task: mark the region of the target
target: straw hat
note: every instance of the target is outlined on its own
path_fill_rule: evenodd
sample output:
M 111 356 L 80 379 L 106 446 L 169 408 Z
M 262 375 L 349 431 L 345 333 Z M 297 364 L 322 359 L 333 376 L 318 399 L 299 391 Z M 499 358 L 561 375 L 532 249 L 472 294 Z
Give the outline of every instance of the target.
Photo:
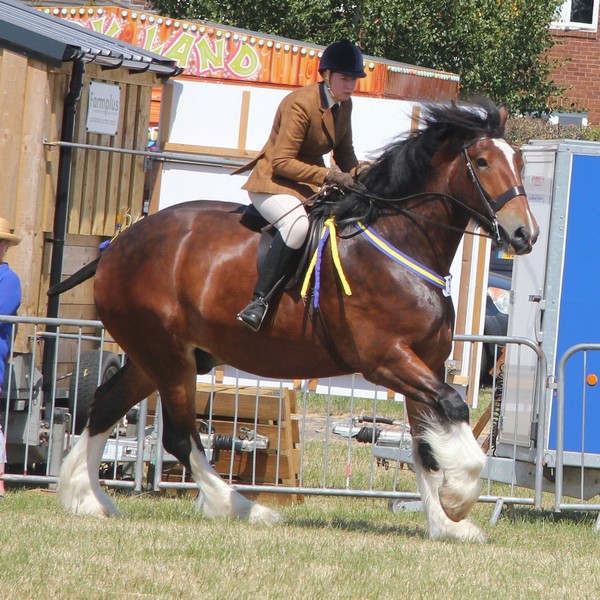
M 9 223 L 5 218 L 0 217 L 0 240 L 7 240 L 11 246 L 18 245 L 22 239 L 16 235 L 12 233 L 10 228 Z

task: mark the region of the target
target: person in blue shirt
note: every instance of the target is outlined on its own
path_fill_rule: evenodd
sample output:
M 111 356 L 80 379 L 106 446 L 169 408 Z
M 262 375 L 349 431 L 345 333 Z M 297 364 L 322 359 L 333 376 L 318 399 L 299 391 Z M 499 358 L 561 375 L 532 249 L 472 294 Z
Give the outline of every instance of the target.
M 20 243 L 20 238 L 11 232 L 8 221 L 0 216 L 0 315 L 16 315 L 21 302 L 21 288 L 19 276 L 10 269 L 9 265 L 4 261 L 6 253 L 9 247 L 14 246 Z M 12 324 L 0 321 L 0 392 L 4 384 L 6 364 L 10 351 L 12 332 Z M 4 483 L 1 477 L 4 475 L 4 467 L 6 460 L 5 440 L 1 421 L 0 424 L 0 498 L 4 497 L 5 492 Z

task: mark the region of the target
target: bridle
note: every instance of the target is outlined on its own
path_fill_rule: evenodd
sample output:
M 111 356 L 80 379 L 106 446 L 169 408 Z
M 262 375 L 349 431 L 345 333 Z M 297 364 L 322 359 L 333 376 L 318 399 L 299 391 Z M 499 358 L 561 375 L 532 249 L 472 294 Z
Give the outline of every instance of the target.
M 464 145 L 461 151 L 464 157 L 469 175 L 479 195 L 488 216 L 485 223 L 491 225 L 491 230 L 496 236 L 496 241 L 500 242 L 500 234 L 496 215 L 504 205 L 514 198 L 521 195 L 527 195 L 523 186 L 513 186 L 494 199 L 486 189 L 477 173 L 469 154 L 468 149 L 477 142 L 492 138 L 488 136 L 482 136 L 473 139 Z

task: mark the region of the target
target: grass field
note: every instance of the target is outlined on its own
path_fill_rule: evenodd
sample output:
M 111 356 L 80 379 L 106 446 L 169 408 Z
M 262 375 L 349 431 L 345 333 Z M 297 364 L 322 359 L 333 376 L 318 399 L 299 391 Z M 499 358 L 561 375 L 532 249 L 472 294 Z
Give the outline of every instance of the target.
M 0 504 L 0 599 L 36 599 L 187 598 L 207 600 L 408 599 L 595 599 L 600 597 L 600 536 L 594 533 L 595 513 L 557 514 L 525 508 L 505 509 L 496 527 L 489 524 L 493 505 L 479 504 L 471 511 L 472 519 L 484 529 L 490 541 L 486 544 L 464 544 L 428 540 L 424 515 L 419 512 L 392 513 L 384 499 L 306 497 L 303 504 L 281 508 L 286 522 L 274 527 L 248 525 L 242 522 L 208 521 L 196 514 L 193 495 L 167 496 L 114 494 L 124 518 L 102 519 L 66 515 L 59 507 L 55 493 L 43 490 L 9 488 L 7 496 Z M 377 469 L 375 482 L 354 480 L 354 487 L 390 488 L 389 477 L 399 477 L 398 490 L 415 490 L 414 476 L 409 470 Z M 319 487 L 322 444 L 310 441 L 305 449 L 310 467 L 305 473 L 306 485 Z M 331 445 L 329 457 L 344 473 L 345 444 Z M 353 469 L 360 473 L 361 460 L 368 464 L 370 448 L 364 447 L 353 454 Z M 399 418 L 397 402 L 378 406 L 378 415 Z M 509 491 L 494 483 L 493 495 L 504 495 Z M 316 399 L 312 410 L 323 411 L 322 399 Z M 485 399 L 472 417 L 474 422 L 485 407 Z M 551 496 L 546 497 L 543 505 L 551 508 Z M 344 413 L 343 406 L 330 413 Z
M 54 494 L 37 491 L 20 491 L 9 494 L 0 506 L 0 598 L 29 599 L 47 598 L 76 599 L 136 598 L 273 599 L 419 598 L 596 599 L 600 589 L 600 537 L 592 532 L 595 515 L 582 514 L 556 519 L 552 514 L 517 509 L 513 521 L 504 515 L 495 528 L 487 525 L 492 507 L 480 505 L 473 510 L 473 519 L 485 529 L 491 540 L 486 545 L 431 541 L 426 537 L 424 518 L 420 513 L 391 514 L 383 500 L 307 498 L 303 505 L 282 509 L 287 522 L 276 527 L 254 526 L 239 522 L 212 522 L 198 517 L 191 498 L 117 497 L 124 518 L 110 519 L 83 518 L 66 515 L 58 508 Z

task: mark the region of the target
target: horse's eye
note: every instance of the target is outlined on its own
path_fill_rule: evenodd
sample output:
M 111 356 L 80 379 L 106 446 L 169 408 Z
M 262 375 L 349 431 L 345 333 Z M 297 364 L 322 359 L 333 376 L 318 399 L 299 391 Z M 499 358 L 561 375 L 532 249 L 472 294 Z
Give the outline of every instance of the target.
M 482 158 L 477 158 L 476 161 L 477 166 L 481 168 L 486 168 L 488 165 L 488 163 L 486 159 Z

